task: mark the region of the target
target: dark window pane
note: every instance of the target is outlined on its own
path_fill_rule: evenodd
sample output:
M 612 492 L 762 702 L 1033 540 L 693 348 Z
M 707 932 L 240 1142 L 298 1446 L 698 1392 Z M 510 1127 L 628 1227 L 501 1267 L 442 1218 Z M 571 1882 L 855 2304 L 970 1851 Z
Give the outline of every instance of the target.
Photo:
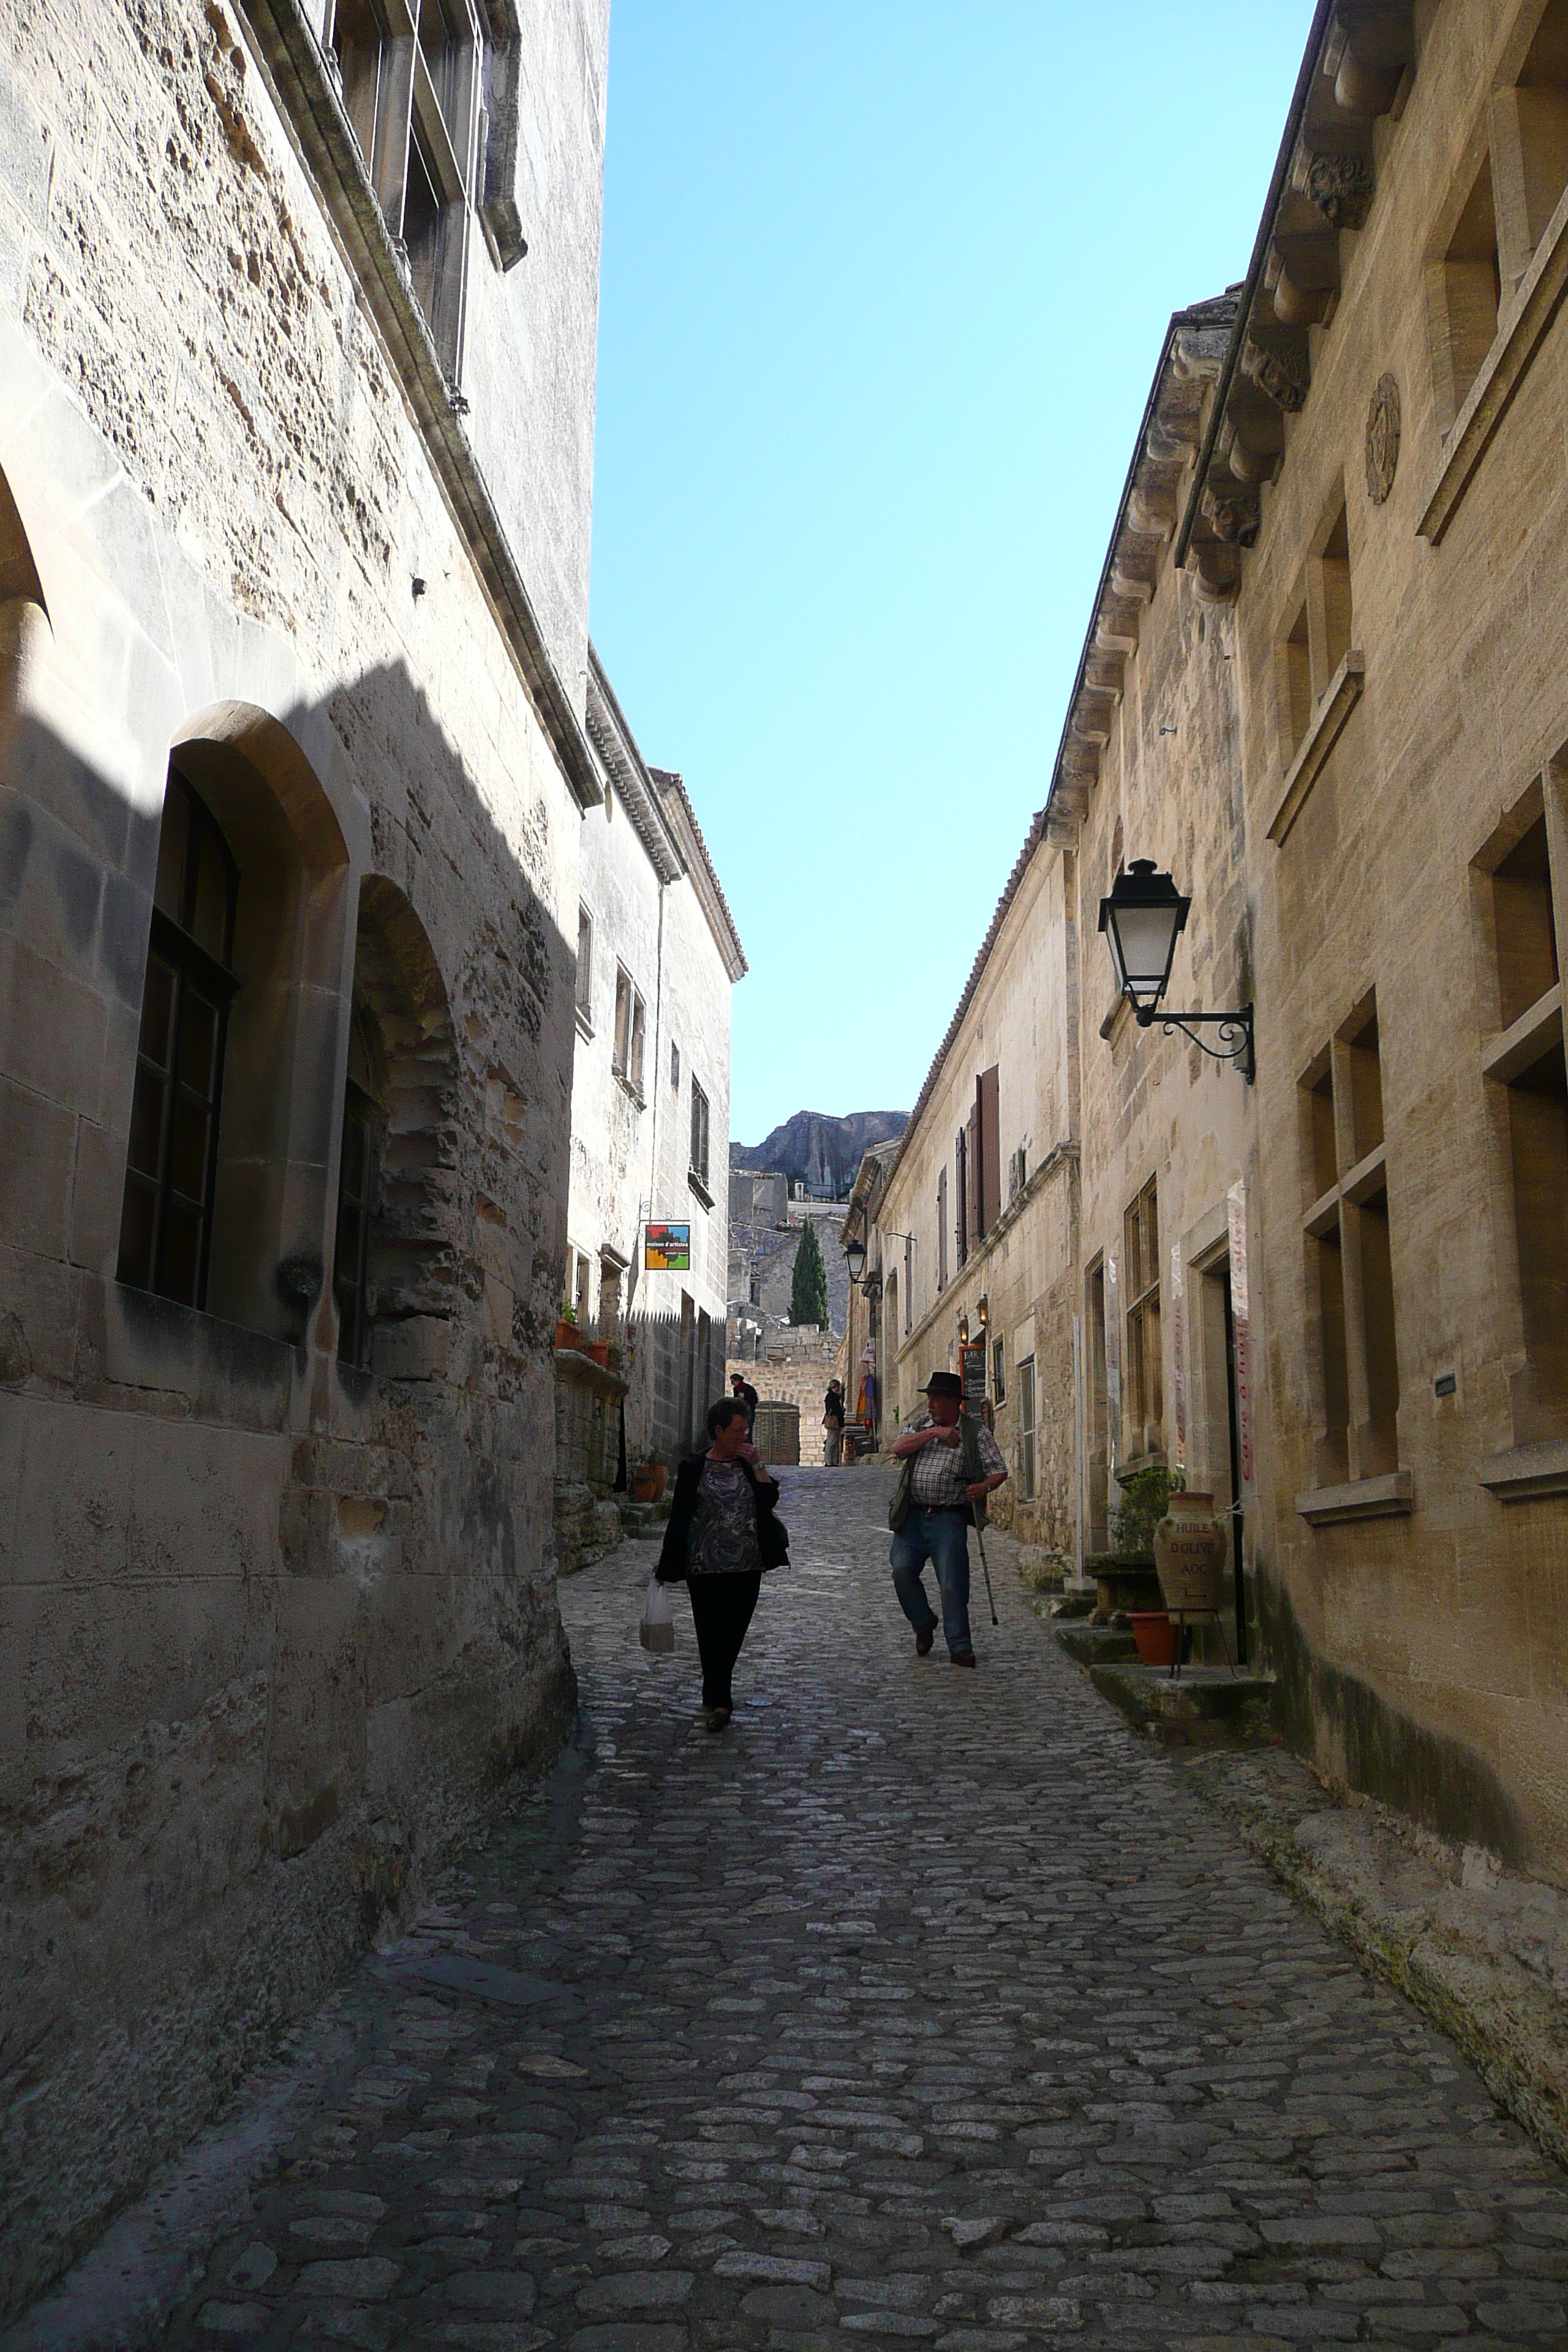
M 138 1069 L 134 1089 L 128 1151 L 128 1166 L 138 1173 L 155 1180 L 159 1173 L 162 1139 L 167 1095 L 166 1083 L 143 1063 Z
M 119 1272 L 121 1280 L 197 1307 L 202 1307 L 226 1021 L 226 992 L 215 996 L 208 959 L 226 965 L 232 949 L 238 873 L 217 823 L 183 775 L 171 766 L 160 838 L 153 934 L 144 978 L 137 1076 L 132 1108 Z
M 205 1105 L 186 1089 L 181 1089 L 175 1107 L 170 1153 L 169 1180 L 174 1192 L 201 1210 L 205 1204 L 210 1123 Z
M 150 956 L 145 977 L 139 1047 L 141 1055 L 162 1069 L 169 1068 L 173 1047 L 173 1025 L 176 977 L 170 964 L 156 956 Z
M 198 1286 L 201 1255 L 202 1221 L 198 1211 L 171 1202 L 165 1215 L 163 1241 L 157 1273 L 156 1287 L 160 1295 L 190 1307 L 199 1306 Z
M 156 1187 L 133 1174 L 128 1177 L 123 1203 L 118 1275 L 120 1282 L 142 1288 L 151 1287 L 157 1202 Z
M 229 933 L 230 874 L 228 861 L 215 828 L 209 822 L 202 830 L 192 900 L 190 929 L 193 938 L 218 962 L 226 964 L 230 949 Z
M 443 214 L 437 176 L 417 133 L 410 141 L 404 219 L 404 242 L 407 254 L 415 295 L 428 320 L 433 318 L 443 232 Z
M 337 0 L 331 45 L 339 64 L 345 108 L 366 165 L 373 163 L 384 35 L 378 12 L 368 0 Z
M 194 987 L 187 985 L 181 1035 L 180 1073 L 183 1085 L 210 1101 L 216 1089 L 216 1066 L 221 1019 L 218 1010 Z
M 170 775 L 160 831 L 158 865 L 154 893 L 155 904 L 174 922 L 183 920 L 185 876 L 191 824 L 191 799 L 178 777 Z

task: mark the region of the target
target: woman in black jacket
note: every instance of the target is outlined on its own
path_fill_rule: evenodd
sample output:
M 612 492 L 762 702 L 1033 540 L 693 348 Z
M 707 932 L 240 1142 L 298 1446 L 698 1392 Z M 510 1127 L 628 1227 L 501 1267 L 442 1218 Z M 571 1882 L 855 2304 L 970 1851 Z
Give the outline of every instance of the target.
M 749 1439 L 747 1412 L 740 1400 L 725 1399 L 711 1406 L 707 1417 L 710 1448 L 683 1461 L 679 1468 L 657 1576 L 661 1584 L 687 1580 L 702 1671 L 705 1725 L 710 1732 L 721 1731 L 732 1716 L 731 1675 L 759 1596 L 761 1574 L 787 1560 L 787 1535 L 773 1512 L 780 1491 Z

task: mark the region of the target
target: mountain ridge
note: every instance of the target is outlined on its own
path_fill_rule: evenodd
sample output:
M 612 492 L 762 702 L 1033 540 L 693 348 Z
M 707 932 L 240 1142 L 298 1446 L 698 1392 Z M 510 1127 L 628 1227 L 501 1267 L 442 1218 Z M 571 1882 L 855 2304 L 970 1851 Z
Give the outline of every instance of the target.
M 899 1138 L 908 1124 L 908 1113 L 889 1111 L 865 1111 L 836 1117 L 802 1109 L 771 1131 L 757 1147 L 731 1146 L 730 1166 L 752 1172 L 781 1172 L 793 1181 L 803 1181 L 812 1192 L 837 1199 L 848 1192 L 866 1150 L 872 1145 Z

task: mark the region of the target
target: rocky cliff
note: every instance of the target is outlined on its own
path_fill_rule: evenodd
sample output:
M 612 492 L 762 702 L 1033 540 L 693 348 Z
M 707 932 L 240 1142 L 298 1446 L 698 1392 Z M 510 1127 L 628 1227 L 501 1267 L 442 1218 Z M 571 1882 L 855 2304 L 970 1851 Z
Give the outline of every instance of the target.
M 731 1146 L 731 1166 L 742 1170 L 782 1172 L 792 1180 L 802 1179 L 811 1192 L 822 1197 L 839 1198 L 849 1192 L 864 1152 L 870 1145 L 900 1137 L 907 1124 L 907 1113 L 872 1111 L 833 1117 L 802 1110 L 772 1131 L 758 1147 Z

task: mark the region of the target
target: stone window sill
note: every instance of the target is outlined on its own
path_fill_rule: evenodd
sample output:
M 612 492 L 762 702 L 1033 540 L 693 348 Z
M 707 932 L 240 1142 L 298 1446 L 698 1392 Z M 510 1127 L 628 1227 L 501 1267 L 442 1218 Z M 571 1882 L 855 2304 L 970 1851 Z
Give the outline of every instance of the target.
M 710 1210 L 713 1206 L 713 1198 L 705 1182 L 696 1171 L 689 1170 L 688 1181 L 689 1187 L 705 1208 Z
M 1347 652 L 1317 704 L 1304 737 L 1286 773 L 1281 792 L 1267 829 L 1268 837 L 1278 845 L 1284 843 L 1364 687 L 1365 654 L 1354 649 Z
M 1568 1441 L 1559 1440 L 1516 1446 L 1483 1458 L 1478 1467 L 1478 1481 L 1501 1502 L 1513 1503 L 1568 1494 Z
M 1509 1085 L 1563 1038 L 1562 982 L 1557 982 L 1508 1029 L 1489 1041 L 1482 1049 L 1481 1065 L 1485 1076 Z
M 575 1019 L 578 1034 L 585 1040 L 591 1040 L 595 1034 L 593 1024 L 584 1009 L 579 1005 L 575 1010 Z
M 613 1072 L 617 1084 L 640 1112 L 646 1108 L 646 1099 L 642 1091 L 623 1071 L 617 1068 Z
M 1445 436 L 1437 472 L 1417 530 L 1433 546 L 1440 543 L 1568 289 L 1568 195 L 1565 192 L 1500 322 L 1498 334 L 1457 419 Z
M 1298 1494 L 1294 1501 L 1297 1511 L 1310 1525 L 1318 1527 L 1410 1514 L 1413 1508 L 1413 1480 L 1410 1469 L 1401 1468 L 1389 1474 Z

